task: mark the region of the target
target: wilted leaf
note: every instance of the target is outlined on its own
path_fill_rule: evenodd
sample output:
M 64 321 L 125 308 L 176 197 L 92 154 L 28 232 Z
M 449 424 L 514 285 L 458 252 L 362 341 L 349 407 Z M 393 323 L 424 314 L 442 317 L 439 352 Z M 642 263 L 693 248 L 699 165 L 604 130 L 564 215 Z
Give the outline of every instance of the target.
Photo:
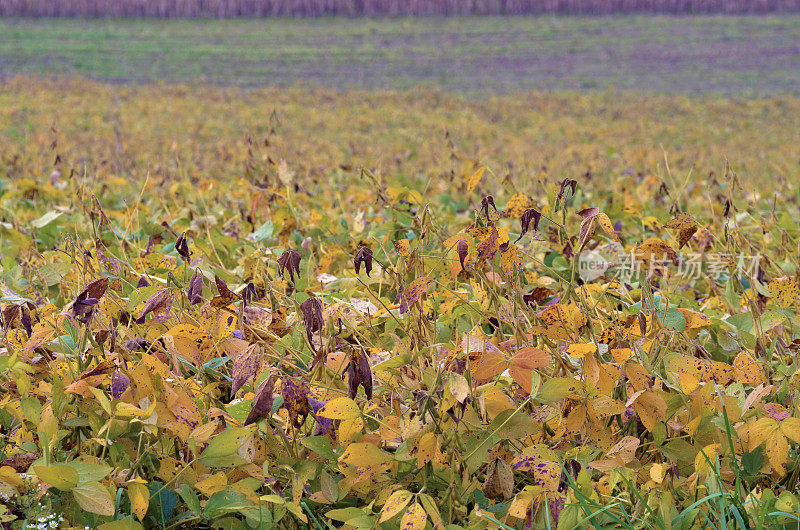
M 486 478 L 484 483 L 483 492 L 489 499 L 505 501 L 510 499 L 514 494 L 514 484 L 513 471 L 510 465 L 501 458 L 495 457 L 488 465 L 486 473 Z
M 263 356 L 263 348 L 258 344 L 250 344 L 246 350 L 238 355 L 235 359 L 231 371 L 232 383 L 230 396 L 233 397 L 239 389 L 250 379 L 256 376 L 261 368 Z

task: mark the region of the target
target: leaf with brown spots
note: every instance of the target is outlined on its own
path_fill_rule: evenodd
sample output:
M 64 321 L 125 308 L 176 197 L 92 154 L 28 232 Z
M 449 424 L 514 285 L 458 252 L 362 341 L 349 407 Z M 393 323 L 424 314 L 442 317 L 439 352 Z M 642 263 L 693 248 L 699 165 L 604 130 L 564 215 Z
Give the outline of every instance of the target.
M 274 375 L 270 375 L 256 389 L 252 403 L 252 408 L 243 425 L 247 426 L 255 422 L 259 419 L 267 419 L 273 406 L 274 394 L 273 396 L 274 387 L 277 377 Z
M 217 275 L 215 275 L 215 283 L 219 293 L 219 295 L 213 298 L 210 303 L 214 307 L 224 307 L 229 305 L 234 302 L 239 300 L 239 297 L 229 289 L 227 283 Z
M 679 243 L 679 249 L 683 247 L 692 237 L 698 229 L 698 225 L 694 218 L 688 213 L 684 212 L 680 212 L 672 219 L 664 225 L 664 228 L 675 230 L 678 232 L 677 238 Z
M 496 456 L 488 465 L 483 490 L 484 495 L 488 498 L 494 500 L 506 501 L 513 497 L 514 493 L 514 479 L 512 467 L 506 461 Z
M 170 309 L 174 299 L 174 295 L 170 289 L 161 289 L 149 297 L 140 313 L 139 317 L 135 320 L 137 324 L 144 324 L 146 316 L 152 312 L 154 315 L 154 321 L 161 323 L 165 322 L 168 318 Z
M 429 277 L 419 277 L 414 280 L 403 289 L 402 297 L 399 310 L 400 314 L 403 314 L 409 311 L 410 307 L 412 306 L 424 296 L 425 296 L 434 282 Z
M 800 288 L 795 278 L 777 278 L 769 282 L 768 287 L 770 296 L 780 307 L 785 309 L 791 306 L 795 303 L 800 292 Z
M 261 368 L 263 357 L 263 347 L 257 344 L 250 344 L 248 348 L 237 356 L 234 361 L 231 371 L 232 382 L 230 394 L 232 399 L 238 390 L 250 379 L 255 377 Z

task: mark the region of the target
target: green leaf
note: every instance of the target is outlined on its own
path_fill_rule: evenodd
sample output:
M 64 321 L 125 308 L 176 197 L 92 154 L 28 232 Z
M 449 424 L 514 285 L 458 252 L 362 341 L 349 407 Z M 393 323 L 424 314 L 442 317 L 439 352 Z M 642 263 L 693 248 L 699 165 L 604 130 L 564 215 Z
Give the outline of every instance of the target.
M 553 402 L 561 400 L 570 395 L 578 391 L 583 385 L 581 382 L 571 378 L 553 378 L 544 382 L 536 399 L 542 402 Z
M 107 477 L 112 470 L 110 466 L 103 464 L 80 461 L 71 461 L 66 464 L 74 469 L 78 474 L 79 485 L 86 482 L 99 481 Z
M 34 466 L 34 471 L 39 478 L 48 484 L 63 491 L 70 491 L 78 485 L 79 479 L 77 471 L 68 465 L 61 465 L 58 464 L 49 466 Z
M 671 308 L 665 311 L 657 311 L 656 313 L 657 317 L 662 323 L 664 327 L 672 328 L 676 331 L 685 331 L 687 322 L 682 312 L 675 308 Z
M 334 451 L 328 439 L 322 436 L 311 436 L 313 437 L 302 438 L 300 441 L 302 445 L 324 458 L 328 460 L 337 460 L 338 456 Z
M 205 514 L 208 518 L 212 519 L 247 508 L 252 508 L 252 504 L 247 499 L 245 495 L 239 492 L 231 490 L 223 490 L 212 495 L 207 502 L 205 509 Z
M 758 471 L 763 463 L 764 457 L 761 446 L 759 446 L 752 451 L 744 453 L 741 460 L 744 471 L 749 475 L 755 475 Z
M 131 517 L 126 518 L 104 523 L 98 526 L 98 530 L 140 530 L 143 528 L 142 525 Z
M 496 432 L 496 436 L 511 440 L 523 438 L 535 430 L 537 422 L 528 414 L 519 412 L 515 409 L 508 409 L 499 413 L 492 422 L 488 430 L 490 432 Z
M 180 489 L 176 490 L 189 509 L 191 511 L 196 515 L 202 515 L 202 508 L 198 496 L 191 487 L 186 484 L 183 484 Z
M 361 509 L 352 507 L 350 508 L 346 508 L 336 509 L 328 511 L 325 515 L 329 518 L 335 521 L 339 521 L 344 522 L 351 519 L 365 515 L 365 512 Z
M 30 224 L 32 227 L 40 229 L 46 226 L 62 215 L 64 213 L 53 210 L 46 213 L 37 219 L 30 222 Z
M 246 437 L 250 434 L 250 430 L 246 428 L 236 428 L 234 429 L 228 429 L 216 435 L 210 442 L 199 458 L 202 463 L 210 467 L 226 467 L 239 465 L 245 462 L 237 453 L 242 439 Z
M 38 267 L 36 271 L 39 277 L 48 287 L 59 284 L 71 269 L 71 262 L 57 262 L 55 263 L 46 263 Z
M 252 240 L 256 242 L 260 242 L 272 236 L 274 231 L 273 223 L 272 220 L 268 220 L 262 225 L 254 232 L 250 236 Z
M 42 407 L 41 402 L 37 398 L 31 397 L 22 398 L 20 404 L 23 412 L 28 420 L 38 426 Z
M 325 471 L 323 471 L 320 476 L 320 489 L 323 494 L 327 500 L 331 502 L 335 502 L 338 498 L 339 494 L 337 485 L 335 480 L 330 474 Z
M 241 423 L 245 423 L 244 422 L 252 408 L 252 400 L 244 400 L 233 404 L 225 406 L 225 411 L 229 414 L 235 419 Z
M 82 509 L 99 515 L 110 516 L 114 515 L 115 511 L 115 505 L 108 491 L 103 485 L 98 482 L 88 482 L 72 489 L 72 494 Z

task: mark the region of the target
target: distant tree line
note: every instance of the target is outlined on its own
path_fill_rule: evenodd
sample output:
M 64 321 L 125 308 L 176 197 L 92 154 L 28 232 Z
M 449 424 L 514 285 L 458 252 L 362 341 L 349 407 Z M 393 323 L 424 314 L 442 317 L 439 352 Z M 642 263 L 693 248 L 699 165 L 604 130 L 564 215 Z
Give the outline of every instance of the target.
M 367 16 L 484 15 L 562 14 L 595 15 L 630 13 L 666 13 L 681 14 L 704 13 L 762 13 L 786 11 L 800 11 L 800 0 L 0 0 L 0 17 L 128 17 L 195 18 L 276 17 L 310 17 L 331 15 L 353 17 Z

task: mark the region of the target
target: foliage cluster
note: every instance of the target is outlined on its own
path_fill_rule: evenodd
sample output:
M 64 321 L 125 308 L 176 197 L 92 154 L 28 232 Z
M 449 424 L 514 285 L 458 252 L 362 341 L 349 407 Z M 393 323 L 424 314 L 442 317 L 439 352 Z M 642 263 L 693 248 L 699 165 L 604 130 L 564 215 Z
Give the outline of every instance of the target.
M 343 154 L 320 130 L 382 131 L 368 112 L 344 126 L 311 121 L 294 125 L 279 112 L 262 115 L 265 130 L 230 145 L 216 129 L 227 119 L 236 124 L 242 110 L 210 91 L 207 108 L 222 105 L 235 111 L 151 138 L 136 132 L 170 120 L 156 114 L 163 101 L 141 99 L 124 90 L 106 114 L 83 115 L 76 94 L 62 93 L 63 113 L 48 131 L 4 147 L 0 193 L 0 304 L 3 334 L 0 349 L 0 490 L 3 522 L 20 525 L 23 519 L 104 528 L 164 527 L 463 528 L 772 528 L 797 525 L 800 430 L 797 315 L 798 283 L 797 191 L 775 178 L 770 199 L 760 198 L 729 166 L 692 187 L 646 153 L 617 162 L 580 137 L 547 167 L 517 169 L 485 160 L 525 150 L 516 144 L 475 159 L 460 152 L 453 129 L 489 149 L 504 133 L 451 114 L 443 143 L 394 161 L 376 152 L 387 138 L 367 135 Z M 649 266 L 621 279 L 609 268 L 590 278 L 580 271 L 581 255 L 632 255 Z M 691 254 L 707 265 L 690 275 L 672 264 Z M 179 99 L 173 112 L 194 116 L 195 93 Z M 320 117 L 336 109 L 336 102 L 316 94 Z M 601 176 L 577 168 L 610 158 Z M 758 257 L 758 270 L 738 267 L 742 255 Z M 19 104 L 8 112 L 39 119 L 34 111 Z M 532 105 L 575 105 L 554 97 Z M 724 256 L 713 271 L 707 266 L 714 256 Z

